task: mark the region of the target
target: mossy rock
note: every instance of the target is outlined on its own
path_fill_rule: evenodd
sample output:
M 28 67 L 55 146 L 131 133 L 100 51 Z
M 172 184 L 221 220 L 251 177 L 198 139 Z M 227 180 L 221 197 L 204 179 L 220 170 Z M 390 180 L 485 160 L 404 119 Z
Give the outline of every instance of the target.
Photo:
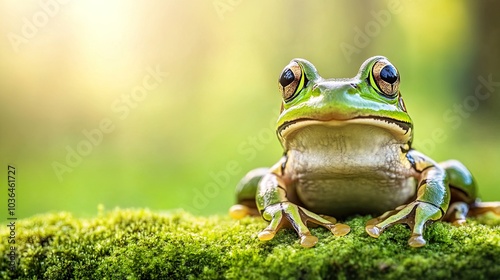
M 11 231 L 4 226 L 0 231 L 0 276 L 4 279 L 236 279 L 456 279 L 500 279 L 500 219 L 496 217 L 483 218 L 483 224 L 476 220 L 469 220 L 466 226 L 456 227 L 440 222 L 429 225 L 425 234 L 428 244 L 421 248 L 412 248 L 407 245 L 410 232 L 404 225 L 397 225 L 387 230 L 377 239 L 368 236 L 364 231 L 364 225 L 369 217 L 354 217 L 345 221 L 353 230 L 345 237 L 334 237 L 325 228 L 314 228 L 311 232 L 320 239 L 315 247 L 306 250 L 299 245 L 297 235 L 291 230 L 281 230 L 272 241 L 260 242 L 256 234 L 267 225 L 259 218 L 247 218 L 237 221 L 225 216 L 199 217 L 185 212 L 161 213 L 144 210 L 122 210 L 118 209 L 87 219 L 76 218 L 67 213 L 46 214 L 16 221 L 16 246 L 18 261 L 14 270 L 10 270 L 8 237 Z

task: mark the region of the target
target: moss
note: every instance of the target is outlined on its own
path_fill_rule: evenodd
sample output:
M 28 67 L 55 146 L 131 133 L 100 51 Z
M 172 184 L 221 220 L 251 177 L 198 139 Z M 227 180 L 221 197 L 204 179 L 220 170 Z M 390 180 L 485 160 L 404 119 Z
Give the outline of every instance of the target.
M 352 227 L 351 233 L 343 237 L 335 237 L 321 227 L 311 230 L 321 240 L 313 249 L 300 248 L 296 234 L 291 230 L 283 230 L 271 241 L 264 243 L 257 240 L 256 234 L 267 225 L 259 218 L 248 218 L 238 221 L 233 220 L 226 216 L 197 217 L 185 212 L 159 213 L 146 210 L 115 210 L 89 219 L 78 219 L 67 213 L 46 214 L 22 220 L 16 222 L 16 243 L 19 259 L 15 271 L 9 270 L 8 247 L 9 228 L 3 227 L 0 232 L 0 274 L 1 278 L 40 279 L 199 279 L 226 278 L 230 279 L 291 278 L 316 279 L 324 278 L 353 279 L 381 278 L 386 279 L 415 279 L 420 278 L 447 279 L 499 279 L 500 275 L 500 218 L 490 217 L 486 219 L 489 225 L 480 224 L 477 220 L 470 220 L 466 226 L 456 228 L 446 223 L 436 223 L 428 227 L 425 235 L 429 245 L 417 249 L 408 247 L 409 230 L 405 226 L 399 225 L 389 229 L 378 239 L 371 238 L 364 231 L 364 224 L 369 217 L 355 217 L 344 221 Z

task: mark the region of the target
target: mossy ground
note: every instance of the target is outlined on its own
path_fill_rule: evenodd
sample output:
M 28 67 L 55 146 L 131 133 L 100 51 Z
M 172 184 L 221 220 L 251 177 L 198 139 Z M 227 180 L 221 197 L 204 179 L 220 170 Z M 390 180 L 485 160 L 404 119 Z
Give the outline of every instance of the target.
M 378 239 L 371 238 L 364 231 L 364 224 L 369 217 L 355 217 L 344 221 L 352 227 L 352 232 L 343 237 L 335 237 L 323 228 L 312 229 L 313 234 L 320 238 L 315 248 L 305 249 L 300 246 L 296 234 L 291 230 L 281 230 L 273 240 L 264 243 L 257 240 L 257 233 L 267 225 L 259 218 L 247 218 L 237 221 L 225 216 L 197 217 L 185 212 L 161 213 L 144 210 L 122 210 L 118 209 L 89 219 L 78 219 L 67 213 L 44 214 L 16 222 L 16 249 L 19 257 L 16 269 L 11 272 L 7 254 L 10 249 L 8 242 L 9 229 L 3 226 L 0 232 L 0 276 L 5 279 L 195 279 L 227 278 L 232 279 L 288 279 L 292 278 L 307 279 L 331 278 L 338 279 L 500 279 L 500 219 L 493 217 L 482 219 L 490 225 L 481 224 L 476 220 L 470 220 L 466 226 L 454 227 L 447 223 L 438 222 L 428 227 L 425 234 L 428 244 L 422 248 L 410 248 L 407 243 L 410 233 L 406 226 L 399 225 L 389 229 Z

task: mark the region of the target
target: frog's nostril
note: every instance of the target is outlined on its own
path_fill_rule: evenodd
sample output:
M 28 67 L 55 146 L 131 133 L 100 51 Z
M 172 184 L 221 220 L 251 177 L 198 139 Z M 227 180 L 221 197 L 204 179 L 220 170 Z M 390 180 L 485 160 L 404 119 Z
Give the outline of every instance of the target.
M 353 83 L 350 83 L 350 86 L 356 89 L 357 88 L 357 84 Z

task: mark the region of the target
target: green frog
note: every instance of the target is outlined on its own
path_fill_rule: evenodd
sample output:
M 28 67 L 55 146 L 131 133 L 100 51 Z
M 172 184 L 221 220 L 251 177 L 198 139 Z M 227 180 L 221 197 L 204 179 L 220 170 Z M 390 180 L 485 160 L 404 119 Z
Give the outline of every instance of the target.
M 307 224 L 314 224 L 325 227 L 336 236 L 342 236 L 350 232 L 350 226 L 337 222 L 333 216 L 342 218 L 357 214 L 379 216 L 367 222 L 365 229 L 368 235 L 377 238 L 386 228 L 399 223 L 407 224 L 412 232 L 408 242 L 411 247 L 420 247 L 426 244 L 423 234 L 425 226 L 434 221 L 445 220 L 458 225 L 463 224 L 467 217 L 481 214 L 490 211 L 500 214 L 500 202 L 479 203 L 475 181 L 469 170 L 460 162 L 453 160 L 438 163 L 429 157 L 412 148 L 413 123 L 408 113 L 400 91 L 400 72 L 386 57 L 376 56 L 366 60 L 355 77 L 348 79 L 326 79 L 320 76 L 312 63 L 303 59 L 294 59 L 283 69 L 277 85 L 282 96 L 281 112 L 277 122 L 277 135 L 285 153 L 273 167 L 251 170 L 237 185 L 237 204 L 230 208 L 230 215 L 235 218 L 241 218 L 247 215 L 259 215 L 270 224 L 257 235 L 261 241 L 271 240 L 281 227 L 290 226 L 298 233 L 301 246 L 313 247 L 319 239 L 311 234 Z

